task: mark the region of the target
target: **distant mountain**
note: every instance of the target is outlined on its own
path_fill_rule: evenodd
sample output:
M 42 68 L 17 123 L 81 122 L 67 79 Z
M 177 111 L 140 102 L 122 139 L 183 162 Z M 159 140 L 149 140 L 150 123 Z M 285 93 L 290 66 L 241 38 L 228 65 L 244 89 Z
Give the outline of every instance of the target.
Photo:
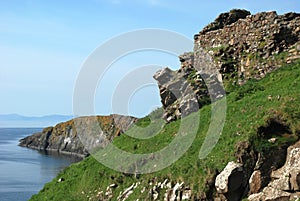
M 36 116 L 24 116 L 17 114 L 5 114 L 1 115 L 0 113 L 0 127 L 4 128 L 5 127 L 42 127 L 53 126 L 61 122 L 67 121 L 73 118 L 73 116 L 69 115 L 50 115 L 38 117 Z

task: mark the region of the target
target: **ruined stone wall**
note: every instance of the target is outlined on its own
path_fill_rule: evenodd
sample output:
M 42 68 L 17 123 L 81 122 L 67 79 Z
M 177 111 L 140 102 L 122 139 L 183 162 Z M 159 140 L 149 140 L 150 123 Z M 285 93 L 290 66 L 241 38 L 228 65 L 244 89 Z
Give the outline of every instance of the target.
M 243 17 L 230 24 L 228 23 L 231 20 L 218 17 L 215 22 L 212 23 L 195 35 L 194 59 L 195 61 L 194 65 L 199 66 L 200 59 L 199 49 L 204 48 L 211 54 L 215 61 L 217 67 L 222 74 L 224 80 L 233 78 L 241 84 L 246 80 L 253 78 L 258 79 L 263 78 L 265 74 L 276 69 L 285 63 L 289 63 L 296 59 L 300 58 L 300 14 L 294 13 L 289 13 L 282 15 L 278 15 L 274 12 L 264 12 L 253 15 L 237 15 Z M 222 20 L 226 25 L 219 29 L 209 31 L 211 26 L 215 24 L 221 24 L 216 22 Z M 245 11 L 238 10 L 234 10 L 229 12 L 245 13 Z M 204 70 L 206 66 L 201 66 Z
M 165 110 L 163 118 L 169 122 L 179 118 L 184 114 L 187 115 L 191 112 L 196 111 L 204 105 L 210 102 L 211 98 L 220 98 L 224 93 L 220 87 L 220 81 L 224 84 L 225 89 L 229 92 L 232 86 L 240 85 L 251 79 L 261 79 L 269 72 L 276 70 L 286 63 L 290 63 L 300 58 L 300 13 L 288 13 L 283 15 L 279 15 L 275 12 L 264 12 L 251 15 L 249 11 L 234 9 L 227 13 L 223 13 L 218 16 L 215 21 L 204 27 L 204 29 L 194 36 L 194 52 L 185 53 L 179 56 L 181 64 L 180 69 L 173 72 L 169 69 L 165 69 L 155 74 L 154 77 L 158 82 L 161 95 L 161 101 Z M 193 93 L 187 93 L 187 89 L 192 89 Z

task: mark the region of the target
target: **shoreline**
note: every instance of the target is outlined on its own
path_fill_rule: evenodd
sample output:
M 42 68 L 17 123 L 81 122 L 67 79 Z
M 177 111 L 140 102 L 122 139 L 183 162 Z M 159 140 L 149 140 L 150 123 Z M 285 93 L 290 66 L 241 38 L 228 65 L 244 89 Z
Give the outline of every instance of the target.
M 44 149 L 39 148 L 35 146 L 31 146 L 29 145 L 25 146 L 18 144 L 18 146 L 25 148 L 36 150 L 40 152 L 42 152 L 46 154 L 53 155 L 57 155 L 68 156 L 75 157 L 82 160 L 83 159 L 89 156 L 89 153 L 88 155 L 80 154 L 74 152 L 62 151 L 61 150 L 48 148 Z

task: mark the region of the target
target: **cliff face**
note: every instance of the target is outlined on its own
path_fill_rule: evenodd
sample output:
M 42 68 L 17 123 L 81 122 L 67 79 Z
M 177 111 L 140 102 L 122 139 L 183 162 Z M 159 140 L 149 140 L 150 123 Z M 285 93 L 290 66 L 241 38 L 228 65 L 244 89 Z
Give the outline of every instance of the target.
M 192 112 L 196 111 L 204 105 L 210 102 L 210 95 L 214 95 L 216 99 L 222 97 L 224 93 L 220 86 L 220 81 L 222 81 L 227 92 L 230 92 L 234 86 L 243 84 L 250 79 L 261 79 L 268 73 L 280 68 L 283 64 L 290 63 L 300 58 L 300 13 L 289 13 L 282 15 L 277 15 L 276 12 L 264 12 L 251 15 L 249 11 L 241 10 L 231 10 L 230 12 L 220 14 L 215 21 L 208 25 L 204 29 L 194 36 L 194 52 L 186 53 L 180 56 L 181 65 L 180 69 L 174 72 L 167 68 L 157 72 L 154 76 L 158 83 L 160 89 L 161 101 L 165 111 L 164 118 L 167 122 L 175 120 Z
M 161 101 L 165 111 L 163 117 L 167 122 L 170 122 L 180 118 L 186 116 L 191 113 L 198 111 L 200 107 L 210 102 L 208 94 L 208 90 L 202 77 L 196 71 L 193 66 L 189 66 L 189 67 L 181 69 L 175 72 L 167 68 L 157 72 L 154 76 L 158 83 L 160 91 Z M 187 58 L 192 61 L 192 55 L 187 54 L 187 56 L 191 56 L 191 58 Z M 206 78 L 210 77 L 207 74 Z
M 266 187 L 261 185 L 261 172 L 258 170 L 254 171 L 251 177 L 250 184 L 250 189 L 252 194 L 247 198 L 251 201 L 262 200 L 295 200 L 300 198 L 300 141 L 295 144 L 289 147 L 287 150 L 286 160 L 284 165 L 280 168 L 272 171 L 271 176 L 271 180 Z
M 253 168 L 250 172 L 248 167 L 245 162 L 249 164 L 249 160 L 252 160 L 256 157 L 248 158 L 248 161 L 240 161 L 243 163 L 238 163 L 233 161 L 229 162 L 222 172 L 216 177 L 215 182 L 216 193 L 215 198 L 221 201 L 237 201 L 242 200 L 242 197 L 248 197 L 248 200 L 253 201 L 259 201 L 268 200 L 272 201 L 281 200 L 298 200 L 300 197 L 300 141 L 286 148 L 281 147 L 274 150 L 274 153 L 260 153 L 253 165 Z M 265 158 L 266 154 L 271 158 Z M 249 151 L 245 148 L 244 153 Z M 248 148 L 250 147 L 243 147 Z
M 62 123 L 56 125 L 56 126 L 43 129 L 43 131 L 32 135 L 20 140 L 19 146 L 26 147 L 39 150 L 48 151 L 54 151 L 65 154 L 76 155 L 82 157 L 89 155 L 89 151 L 96 147 L 102 147 L 104 146 L 115 137 L 126 131 L 137 119 L 133 117 L 117 115 L 111 115 L 109 116 L 81 117 Z M 95 123 L 95 121 L 101 130 L 97 131 L 98 134 L 95 137 L 95 132 L 91 130 L 88 126 Z

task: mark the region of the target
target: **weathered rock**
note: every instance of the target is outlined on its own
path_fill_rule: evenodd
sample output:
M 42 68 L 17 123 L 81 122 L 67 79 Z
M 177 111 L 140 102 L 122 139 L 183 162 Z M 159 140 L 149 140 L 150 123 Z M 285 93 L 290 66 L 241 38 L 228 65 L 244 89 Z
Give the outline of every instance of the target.
M 169 201 L 175 201 L 177 196 L 176 193 L 182 186 L 183 185 L 183 181 L 182 183 L 176 183 L 172 190 L 172 191 Z M 182 200 L 180 198 L 179 196 L 179 200 Z
M 117 198 L 118 201 L 124 201 L 128 199 L 129 197 L 134 191 L 140 183 L 138 182 L 139 183 L 134 183 L 123 191 L 124 192 L 120 192 L 119 196 Z M 108 189 L 111 189 L 111 187 L 109 186 L 110 188 Z
M 260 199 L 264 198 L 263 197 L 263 193 L 261 192 L 259 193 L 251 194 L 248 198 L 249 201 L 264 201 Z
M 242 174 L 243 170 L 242 165 L 234 162 L 229 162 L 222 172 L 216 177 L 215 185 L 218 192 L 224 194 L 232 190 L 234 190 L 238 189 L 241 184 L 242 179 Z M 234 181 L 229 179 L 232 179 L 233 177 Z
M 185 189 L 184 191 L 183 189 L 182 198 L 180 199 L 185 200 L 190 200 L 191 198 L 192 192 L 193 191 L 189 189 Z
M 289 147 L 287 153 L 287 157 L 284 166 L 272 172 L 271 176 L 272 180 L 268 185 L 268 186 L 264 188 L 262 192 L 255 194 L 249 196 L 249 200 L 255 201 L 258 200 L 268 200 L 272 201 L 279 200 L 291 200 L 289 199 L 299 196 L 293 192 L 300 191 L 299 187 L 300 185 L 300 181 L 299 177 L 300 173 L 300 140 L 294 145 Z
M 249 186 L 250 188 L 249 193 L 252 194 L 258 193 L 261 189 L 262 188 L 261 173 L 259 170 L 255 170 L 257 171 L 254 171 L 249 180 Z
M 227 90 L 233 85 L 239 85 L 243 84 L 250 79 L 260 79 L 266 76 L 266 74 L 279 68 L 286 63 L 291 63 L 300 58 L 299 44 L 300 36 L 300 14 L 296 13 L 288 13 L 283 15 L 279 15 L 275 12 L 261 12 L 251 16 L 249 11 L 236 9 L 229 12 L 220 14 L 215 21 L 207 26 L 194 37 L 194 52 L 185 53 L 179 56 L 181 67 L 178 71 L 172 71 L 167 68 L 157 72 L 154 76 L 158 83 L 160 90 L 161 101 L 165 110 L 164 115 L 164 119 L 168 122 L 178 119 L 193 112 L 206 104 L 223 97 L 225 94 L 221 84 L 222 80 Z
M 189 63 L 184 65 L 188 65 L 177 71 L 172 71 L 167 68 L 165 68 L 157 72 L 153 77 L 157 80 L 160 91 L 161 101 L 165 111 L 163 117 L 167 122 L 169 122 L 181 118 L 181 116 L 186 116 L 191 113 L 198 111 L 200 107 L 204 104 L 204 97 L 208 98 L 207 88 L 199 75 L 197 79 L 196 70 Z M 182 56 L 181 60 L 187 59 L 186 56 Z M 189 60 L 187 63 L 193 62 Z M 191 76 L 195 76 L 193 79 Z M 202 102 L 200 101 L 202 98 Z M 195 81 L 193 80 L 195 78 Z M 191 80 L 191 82 L 188 81 Z
M 248 181 L 252 175 L 254 167 L 255 167 L 257 159 L 257 154 L 255 153 L 253 145 L 248 141 L 241 141 L 236 144 L 235 149 L 236 149 L 235 156 L 237 160 L 237 162 L 243 164 L 244 181 L 243 186 L 247 186 L 248 185 Z
M 297 193 L 292 193 L 291 197 L 290 195 L 290 200 L 297 201 L 299 201 L 300 199 L 300 192 L 295 192 Z
M 229 80 L 233 83 L 242 84 L 249 79 L 259 79 L 264 77 L 266 73 L 270 72 L 278 68 L 285 63 L 290 63 L 298 59 L 300 54 L 297 52 L 297 48 L 300 37 L 300 13 L 288 13 L 283 15 L 279 15 L 275 12 L 264 12 L 253 15 L 247 15 L 247 12 L 238 11 L 242 14 L 232 20 L 228 19 L 232 12 L 221 14 L 215 21 L 206 27 L 195 36 L 194 59 L 194 67 L 201 66 L 198 52 L 201 47 L 210 52 L 214 59 L 217 67 L 222 74 L 223 80 Z M 296 50 L 293 54 L 288 52 L 292 49 Z M 281 53 L 281 57 L 277 55 Z
M 270 185 L 271 186 L 278 188 L 282 190 L 291 191 L 299 191 L 300 182 L 299 178 L 300 172 L 300 140 L 299 142 L 292 146 L 288 148 L 287 159 L 285 165 L 281 168 L 273 172 L 271 176 L 275 179 Z
M 249 201 L 289 201 L 290 199 L 290 193 L 278 189 L 267 187 L 263 190 L 263 192 L 256 194 L 250 195 L 248 198 Z
M 211 102 L 211 98 L 214 101 L 222 97 L 226 94 L 221 86 L 221 79 L 218 75 L 217 71 L 210 71 L 204 70 L 200 72 L 199 69 L 197 71 L 193 66 L 194 61 L 192 53 L 186 53 L 179 56 L 180 60 L 182 61 L 181 65 L 181 69 L 172 72 L 169 68 L 165 68 L 157 72 L 153 77 L 157 80 L 160 91 L 161 101 L 165 111 L 163 117 L 167 122 L 175 120 L 188 115 L 199 110 L 202 106 L 207 104 Z M 212 65 L 213 61 L 209 60 L 205 60 L 204 65 L 207 66 Z M 207 55 L 207 53 L 203 52 L 203 55 Z
M 109 142 L 116 136 L 127 130 L 137 119 L 133 117 L 124 116 L 118 115 L 112 115 L 108 116 L 82 117 L 78 118 L 62 123 L 55 125 L 57 126 L 45 128 L 42 132 L 36 133 L 23 139 L 21 139 L 19 145 L 21 146 L 39 150 L 48 151 L 53 151 L 58 152 L 64 154 L 75 155 L 80 157 L 84 157 L 89 155 L 89 151 L 96 147 L 103 147 Z M 99 132 L 95 136 L 95 132 L 93 129 L 94 126 L 98 127 Z
M 267 141 L 273 144 L 277 141 L 277 138 L 271 138 Z
M 193 52 L 189 52 L 191 53 L 185 53 L 181 55 L 179 55 L 179 59 L 181 63 L 181 68 L 185 68 L 186 66 L 186 68 L 193 67 L 194 61 L 194 56 Z
M 290 182 L 291 186 L 291 190 L 294 191 L 300 191 L 300 171 L 294 170 L 291 173 Z
M 234 162 L 229 162 L 224 169 L 216 178 L 215 182 L 215 186 L 216 188 L 218 193 L 223 194 L 227 197 L 228 200 L 236 201 L 240 200 L 241 197 L 243 193 L 242 188 L 243 188 L 244 178 L 243 169 L 242 164 L 241 164 Z
M 221 13 L 215 20 L 215 21 L 210 24 L 203 29 L 200 33 L 203 34 L 207 33 L 205 32 L 213 31 L 218 29 L 222 29 L 224 26 L 229 25 L 237 21 L 237 20 L 247 18 L 245 17 L 251 14 L 249 11 L 245 10 L 238 9 L 234 9 L 229 12 L 225 13 Z

